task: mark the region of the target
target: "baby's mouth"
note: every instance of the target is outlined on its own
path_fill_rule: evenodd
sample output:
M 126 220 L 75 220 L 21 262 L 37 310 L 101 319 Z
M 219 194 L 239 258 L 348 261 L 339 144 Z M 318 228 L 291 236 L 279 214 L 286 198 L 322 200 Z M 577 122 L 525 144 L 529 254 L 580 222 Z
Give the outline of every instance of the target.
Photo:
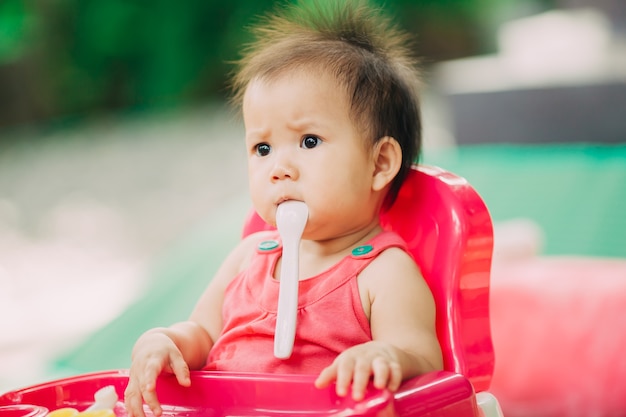
M 290 201 L 302 201 L 289 197 L 281 197 L 276 204 L 276 206 L 278 206 L 283 203 Z

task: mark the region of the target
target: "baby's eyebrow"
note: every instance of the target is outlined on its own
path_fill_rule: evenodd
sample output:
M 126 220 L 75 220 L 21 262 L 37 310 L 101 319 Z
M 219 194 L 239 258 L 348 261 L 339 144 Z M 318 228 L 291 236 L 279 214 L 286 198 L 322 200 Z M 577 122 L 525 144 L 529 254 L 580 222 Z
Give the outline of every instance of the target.
M 271 129 L 267 128 L 258 128 L 254 129 L 246 129 L 245 132 L 245 140 L 248 141 L 259 141 L 266 140 L 270 135 Z
M 287 127 L 291 130 L 295 131 L 318 130 L 324 127 L 317 121 L 313 119 L 309 118 L 303 118 L 289 123 L 288 122 Z

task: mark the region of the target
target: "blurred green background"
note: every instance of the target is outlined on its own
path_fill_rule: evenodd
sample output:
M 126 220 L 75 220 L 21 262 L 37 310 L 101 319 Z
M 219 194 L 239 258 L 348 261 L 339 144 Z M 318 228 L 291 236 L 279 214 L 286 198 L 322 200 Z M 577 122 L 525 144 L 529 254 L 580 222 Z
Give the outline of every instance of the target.
M 240 46 L 249 39 L 244 27 L 253 21 L 253 17 L 271 8 L 276 2 L 272 0 L 237 0 L 228 2 L 200 0 L 171 1 L 167 0 L 0 0 L 0 133 L 27 125 L 51 126 L 123 111 L 142 111 L 191 105 L 225 96 L 225 84 L 230 68 L 228 62 L 237 58 Z M 555 2 L 548 0 L 378 0 L 400 25 L 416 35 L 419 52 L 427 66 L 440 61 L 494 51 L 493 33 L 498 23 L 506 19 L 549 9 Z

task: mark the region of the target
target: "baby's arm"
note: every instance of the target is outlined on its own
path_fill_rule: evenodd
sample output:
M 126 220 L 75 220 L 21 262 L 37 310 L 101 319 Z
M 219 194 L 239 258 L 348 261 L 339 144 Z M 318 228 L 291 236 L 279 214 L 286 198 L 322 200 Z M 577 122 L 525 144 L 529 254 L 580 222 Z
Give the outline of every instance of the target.
M 258 239 L 252 237 L 242 241 L 231 253 L 220 267 L 209 285 L 198 301 L 188 321 L 178 323 L 166 328 L 157 328 L 149 330 L 138 339 L 133 349 L 128 385 L 125 392 L 125 403 L 129 416 L 143 417 L 143 403 L 144 401 L 157 417 L 162 414 L 162 409 L 156 395 L 156 379 L 163 372 L 174 374 L 181 385 L 186 386 L 191 385 L 189 369 L 201 369 L 205 364 L 210 350 L 222 329 L 222 306 L 224 290 L 230 281 L 243 267 Z
M 361 296 L 366 313 L 369 317 L 373 340 L 367 343 L 355 346 L 341 353 L 330 366 L 323 370 L 316 381 L 317 387 L 324 387 L 335 381 L 338 395 L 345 396 L 352 384 L 352 396 L 356 401 L 363 398 L 367 385 L 372 377 L 374 386 L 394 391 L 398 389 L 402 381 L 426 372 L 442 368 L 441 349 L 436 336 L 435 319 L 435 306 L 431 292 L 413 261 L 407 254 L 398 249 L 389 249 L 384 252 L 361 273 L 358 279 Z

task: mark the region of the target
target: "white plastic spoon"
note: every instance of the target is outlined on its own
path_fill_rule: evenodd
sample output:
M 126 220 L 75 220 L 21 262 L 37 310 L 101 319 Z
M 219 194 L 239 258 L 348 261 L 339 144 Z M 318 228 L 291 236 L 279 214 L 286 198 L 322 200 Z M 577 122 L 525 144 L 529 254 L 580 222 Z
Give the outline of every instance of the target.
M 281 359 L 288 359 L 292 353 L 295 336 L 298 301 L 299 266 L 299 249 L 301 237 L 308 218 L 308 208 L 304 202 L 291 200 L 280 204 L 277 209 L 276 218 L 277 228 L 281 237 L 283 246 L 277 316 L 274 344 L 274 356 Z

